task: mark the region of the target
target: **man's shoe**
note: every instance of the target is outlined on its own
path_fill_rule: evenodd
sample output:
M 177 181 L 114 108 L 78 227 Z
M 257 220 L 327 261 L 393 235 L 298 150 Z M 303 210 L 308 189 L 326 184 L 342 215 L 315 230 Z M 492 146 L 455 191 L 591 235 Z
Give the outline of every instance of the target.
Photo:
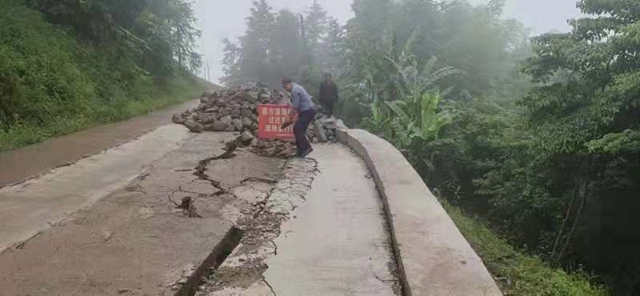
M 301 158 L 305 158 L 315 150 L 312 148 L 310 148 L 304 152 L 301 156 Z

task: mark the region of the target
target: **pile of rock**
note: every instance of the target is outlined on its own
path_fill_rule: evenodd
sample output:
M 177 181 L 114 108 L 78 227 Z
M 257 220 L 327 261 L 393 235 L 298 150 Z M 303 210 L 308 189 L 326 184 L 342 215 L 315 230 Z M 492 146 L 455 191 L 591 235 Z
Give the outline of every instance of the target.
M 334 143 L 338 141 L 337 136 L 337 130 L 342 129 L 347 129 L 346 125 L 344 124 L 342 120 L 339 120 L 332 117 L 328 117 L 323 114 L 319 113 L 314 122 L 310 127 L 307 134 L 310 139 L 314 142 L 318 142 L 323 143 L 328 142 L 332 142 Z
M 307 136 L 312 142 L 316 143 L 337 142 L 337 130 L 347 128 L 341 120 L 327 117 L 323 114 L 318 114 L 317 118 L 309 127 L 307 131 Z M 275 140 L 266 140 L 254 139 L 252 143 L 252 152 L 260 156 L 271 157 L 286 158 L 295 154 L 296 152 L 296 147 L 293 140 L 289 141 Z
M 178 124 L 182 124 L 188 128 L 191 132 L 199 133 L 204 131 L 225 132 L 242 132 L 247 131 L 246 135 L 254 135 L 258 127 L 258 121 L 257 104 L 281 104 L 289 102 L 289 98 L 284 92 L 278 91 L 271 91 L 265 86 L 258 84 L 245 84 L 237 88 L 231 88 L 203 94 L 200 105 L 196 109 L 186 111 L 179 115 L 173 115 L 172 121 Z
M 236 141 L 240 145 L 251 144 L 253 152 L 259 155 L 269 157 L 279 157 L 286 158 L 296 153 L 294 141 L 266 140 L 257 140 L 258 118 L 257 105 L 262 104 L 290 104 L 290 96 L 283 91 L 269 90 L 266 86 L 259 84 L 245 84 L 240 87 L 220 90 L 203 94 L 199 105 L 196 109 L 173 115 L 172 119 L 173 123 L 185 125 L 191 132 L 199 133 L 204 131 L 219 132 L 242 132 Z M 341 120 L 331 118 L 319 113 L 316 119 L 309 127 L 307 137 L 315 143 L 337 142 L 337 130 L 347 128 Z
M 288 158 L 296 153 L 296 145 L 292 142 L 276 140 L 261 140 L 257 139 L 252 142 L 252 152 L 258 155 L 262 156 L 267 157 Z

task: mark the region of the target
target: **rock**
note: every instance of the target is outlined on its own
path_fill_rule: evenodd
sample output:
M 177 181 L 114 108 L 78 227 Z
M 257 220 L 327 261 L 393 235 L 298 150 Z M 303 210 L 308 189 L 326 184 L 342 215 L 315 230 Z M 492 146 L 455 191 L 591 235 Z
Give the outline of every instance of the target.
M 197 108 L 197 110 L 202 111 L 206 110 L 208 106 L 207 105 L 206 103 L 201 103 Z
M 213 124 L 206 124 L 208 125 L 204 125 L 203 130 L 203 131 L 210 132 L 214 132 L 216 131 Z
M 243 117 L 242 119 L 242 123 L 244 127 L 250 129 L 254 122 L 253 121 L 253 120 L 247 117 Z
M 232 122 L 234 127 L 237 129 L 235 130 L 241 131 L 243 128 L 243 124 L 242 120 L 238 119 L 234 119 Z
M 182 116 L 175 114 L 172 117 L 172 122 L 176 124 L 183 124 L 185 123 L 185 119 Z
M 220 110 L 219 109 L 218 107 L 213 107 L 211 108 L 207 109 L 206 108 L 205 113 L 216 113 Z
M 338 120 L 337 119 L 336 124 L 337 129 L 344 130 L 348 129 L 348 128 L 344 123 L 342 120 Z
M 202 125 L 196 122 L 191 120 L 187 120 L 184 124 L 191 132 L 196 133 L 201 133 L 203 130 L 204 129 Z
M 233 125 L 229 125 L 226 129 L 225 132 L 232 132 L 236 131 L 234 126 Z
M 208 114 L 210 115 L 206 115 L 201 119 L 198 121 L 202 124 L 208 124 L 212 123 L 216 121 L 216 116 L 212 114 Z
M 259 99 L 259 93 L 255 91 L 246 91 L 242 93 L 242 99 L 246 100 L 246 101 L 254 103 L 258 101 Z
M 337 123 L 335 119 L 331 118 L 326 118 L 328 119 L 323 119 L 322 122 L 323 126 L 327 129 L 336 129 L 337 127 Z
M 225 131 L 229 126 L 230 125 L 223 123 L 225 122 L 219 121 L 215 121 L 212 125 L 213 131 L 220 132 Z
M 260 101 L 267 101 L 271 99 L 271 95 L 267 93 L 263 93 L 261 94 L 260 95 Z
M 288 157 L 294 155 L 296 152 L 296 148 L 288 148 L 283 150 L 276 156 L 281 157 Z
M 314 123 L 314 134 L 317 138 L 319 142 L 324 143 L 328 141 L 327 135 L 323 127 L 321 122 L 318 120 L 317 119 Z
M 273 157 L 276 153 L 276 148 L 274 147 L 270 148 L 267 148 L 263 150 L 264 152 L 264 156 L 271 157 Z
M 231 117 L 234 118 L 240 118 L 241 114 L 240 109 L 238 108 L 234 108 L 231 112 Z
M 255 138 L 254 137 L 252 133 L 248 131 L 244 131 L 240 137 L 241 141 L 246 143 L 251 141 Z
M 250 109 L 250 107 L 247 107 L 243 109 L 242 108 L 241 113 L 240 111 L 242 117 L 247 117 L 251 118 L 254 114 L 253 113 Z
M 233 120 L 231 116 L 229 115 L 227 115 L 223 117 L 222 116 L 221 121 L 227 125 L 228 125 L 232 124 Z

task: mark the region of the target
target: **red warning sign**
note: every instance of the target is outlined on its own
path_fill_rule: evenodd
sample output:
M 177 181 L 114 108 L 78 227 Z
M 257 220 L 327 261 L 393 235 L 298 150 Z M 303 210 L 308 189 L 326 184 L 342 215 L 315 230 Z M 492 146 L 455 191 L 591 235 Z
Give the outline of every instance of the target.
M 291 125 L 285 129 L 280 128 L 287 121 L 288 115 L 292 107 L 288 105 L 257 105 L 259 115 L 258 118 L 259 124 L 258 133 L 258 137 L 262 139 L 291 139 L 295 138 L 293 131 L 293 125 Z

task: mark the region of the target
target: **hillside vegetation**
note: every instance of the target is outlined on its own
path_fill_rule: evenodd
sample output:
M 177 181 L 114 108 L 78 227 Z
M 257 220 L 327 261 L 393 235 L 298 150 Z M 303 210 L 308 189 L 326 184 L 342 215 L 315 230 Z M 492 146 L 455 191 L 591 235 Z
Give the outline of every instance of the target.
M 190 5 L 183 1 L 97 1 L 0 0 L 0 151 L 5 151 L 98 124 L 120 120 L 183 101 L 204 89 L 207 85 L 188 72 L 199 67 L 199 56 L 192 52 L 193 42 L 198 33 L 192 26 L 194 20 Z
M 257 0 L 249 13 L 246 32 L 236 40 L 227 40 L 224 63 L 227 83 L 258 79 L 276 85 L 281 76 L 290 76 L 316 94 L 322 71 L 332 72 L 342 90 L 338 115 L 351 125 L 365 128 L 387 139 L 400 149 L 434 191 L 451 205 L 450 210 L 467 237 L 489 265 L 505 291 L 511 295 L 602 295 L 610 292 L 616 295 L 640 295 L 640 217 L 634 213 L 640 208 L 640 37 L 640 2 L 628 0 L 578 0 L 577 5 L 584 18 L 569 21 L 573 28 L 569 33 L 550 33 L 532 38 L 519 21 L 503 19 L 504 0 L 493 0 L 484 5 L 473 5 L 464 0 L 446 1 L 424 0 L 354 0 L 352 6 L 355 15 L 344 26 L 331 17 L 316 0 L 305 12 L 302 21 L 290 10 L 273 11 L 268 0 Z M 495 236 L 485 236 L 489 228 Z M 503 260 L 494 252 L 505 253 Z M 470 215 L 460 215 L 459 208 Z

